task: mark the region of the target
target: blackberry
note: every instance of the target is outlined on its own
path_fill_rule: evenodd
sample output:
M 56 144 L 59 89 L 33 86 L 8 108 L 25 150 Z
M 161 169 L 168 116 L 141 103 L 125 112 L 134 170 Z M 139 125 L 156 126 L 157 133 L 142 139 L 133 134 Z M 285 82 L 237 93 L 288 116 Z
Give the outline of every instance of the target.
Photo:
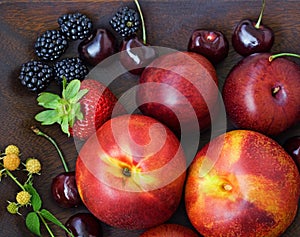
M 43 62 L 39 61 L 29 61 L 29 62 L 22 64 L 20 73 L 19 77 L 19 81 L 20 79 L 22 85 L 27 87 L 30 91 L 39 92 L 44 90 L 49 84 L 53 78 L 53 70 L 50 66 Z
M 88 69 L 87 67 L 79 57 L 73 57 L 69 58 L 66 58 L 59 61 L 55 63 L 54 68 L 54 75 L 55 73 L 54 79 L 59 83 L 57 84 L 61 84 L 63 77 L 65 77 L 67 81 L 68 82 L 69 82 L 74 79 L 83 80 L 88 73 Z
M 78 12 L 76 13 L 65 14 L 58 18 L 58 23 L 62 32 L 63 33 L 71 40 L 83 39 L 87 37 L 91 33 L 92 27 L 92 21 L 85 15 Z
M 127 7 L 123 7 L 113 16 L 109 23 L 114 30 L 123 37 L 129 37 L 136 33 L 139 28 L 140 24 L 140 17 L 138 13 L 134 10 Z
M 34 46 L 35 47 L 35 51 L 38 57 L 43 60 L 48 61 L 53 61 L 58 58 L 64 53 L 68 46 L 68 42 L 66 36 L 59 30 L 47 30 L 47 31 L 37 38 L 37 39 Z

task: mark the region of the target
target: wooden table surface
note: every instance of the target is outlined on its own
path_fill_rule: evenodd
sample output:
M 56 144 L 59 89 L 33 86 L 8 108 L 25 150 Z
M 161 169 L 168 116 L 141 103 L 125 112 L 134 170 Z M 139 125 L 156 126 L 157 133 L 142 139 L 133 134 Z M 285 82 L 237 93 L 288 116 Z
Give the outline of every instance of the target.
M 35 58 L 33 47 L 36 37 L 48 29 L 57 28 L 57 17 L 68 12 L 80 11 L 87 14 L 93 21 L 95 27 L 101 27 L 110 28 L 108 22 L 110 18 L 119 7 L 126 5 L 134 7 L 133 1 L 118 1 L 114 0 L 100 1 L 32 1 L 19 0 L 15 1 L 0 1 L 0 103 L 1 107 L 0 118 L 0 148 L 2 152 L 7 144 L 15 144 L 19 146 L 22 152 L 22 160 L 31 157 L 39 158 L 42 162 L 43 168 L 41 176 L 35 178 L 34 184 L 40 194 L 43 201 L 43 206 L 54 213 L 63 223 L 73 214 L 87 210 L 83 207 L 67 209 L 59 208 L 50 196 L 50 185 L 53 177 L 64 170 L 54 147 L 46 140 L 33 134 L 30 127 L 36 125 L 55 139 L 66 157 L 70 169 L 74 169 L 77 151 L 72 138 L 67 138 L 56 125 L 41 127 L 34 119 L 35 114 L 41 110 L 36 101 L 37 95 L 24 89 L 17 80 L 21 64 Z M 181 0 L 140 0 L 146 23 L 149 43 L 156 46 L 162 46 L 180 50 L 186 50 L 191 31 L 197 28 L 205 28 L 221 30 L 230 41 L 233 28 L 238 21 L 244 18 L 256 19 L 260 11 L 261 1 L 254 1 L 220 0 L 216 1 L 196 0 L 189 1 Z M 300 5 L 298 0 L 267 0 L 263 23 L 271 27 L 275 33 L 275 43 L 271 52 L 291 52 L 300 53 Z M 18 188 L 9 178 L 3 178 L 0 184 L 0 236 L 7 237 L 32 236 L 25 226 L 24 216 L 12 215 L 6 211 L 7 200 L 13 201 Z M 221 88 L 230 69 L 241 57 L 233 49 L 230 42 L 229 56 L 216 67 Z M 104 237 L 138 236 L 141 231 L 132 231 L 118 230 L 103 224 Z M 184 211 L 184 207 L 182 204 L 169 222 L 191 226 Z M 117 96 L 137 82 L 137 77 L 123 79 L 119 86 L 113 89 Z M 300 236 L 300 217 L 299 215 L 283 236 Z M 280 142 L 293 135 L 300 134 L 299 124 L 276 138 Z M 64 56 L 76 56 L 78 42 L 73 42 Z M 56 236 L 64 236 L 63 232 L 54 226 L 50 225 Z M 18 170 L 20 180 L 24 179 L 22 172 Z M 42 230 L 43 236 L 49 236 L 44 228 Z M 294 60 L 299 64 L 299 60 Z M 20 211 L 24 213 L 24 208 Z

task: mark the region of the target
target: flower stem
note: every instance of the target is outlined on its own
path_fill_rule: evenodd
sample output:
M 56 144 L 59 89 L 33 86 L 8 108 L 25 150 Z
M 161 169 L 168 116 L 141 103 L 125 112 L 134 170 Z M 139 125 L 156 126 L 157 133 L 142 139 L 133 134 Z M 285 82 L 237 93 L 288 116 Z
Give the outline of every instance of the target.
M 147 43 L 146 34 L 146 29 L 143 15 L 140 5 L 138 1 L 139 0 L 134 0 L 135 3 L 139 13 L 141 19 L 142 29 L 142 33 L 143 37 L 142 35 L 143 43 L 145 44 Z
M 57 151 L 59 155 L 63 166 L 65 171 L 68 172 L 69 172 L 69 169 L 66 162 L 64 157 L 56 142 L 49 136 L 41 131 L 37 128 L 33 126 L 31 128 L 33 132 L 37 135 L 45 137 L 47 139 L 53 144 Z
M 9 177 L 24 191 L 26 191 L 24 187 L 17 179 L 10 171 L 6 169 L 6 172 Z
M 255 26 L 255 28 L 259 29 L 262 19 L 264 10 L 265 8 L 265 0 L 262 1 L 262 6 L 260 14 L 257 22 Z
M 40 213 L 41 212 L 36 212 L 44 225 L 46 228 L 51 237 L 55 237 L 49 226 L 43 217 Z
M 269 62 L 270 62 L 279 57 L 289 56 L 293 57 L 300 58 L 300 55 L 299 54 L 291 53 L 280 53 L 272 55 L 269 57 Z

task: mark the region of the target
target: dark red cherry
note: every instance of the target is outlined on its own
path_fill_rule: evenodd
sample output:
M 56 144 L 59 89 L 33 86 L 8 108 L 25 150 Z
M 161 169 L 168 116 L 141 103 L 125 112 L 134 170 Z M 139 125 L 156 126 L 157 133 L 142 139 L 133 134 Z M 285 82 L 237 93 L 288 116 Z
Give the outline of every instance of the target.
M 283 147 L 286 151 L 294 160 L 297 165 L 299 170 L 300 170 L 300 136 L 294 136 L 289 138 L 284 142 Z
M 265 5 L 265 1 L 263 1 L 263 6 L 259 18 L 257 22 L 247 19 L 241 20 L 236 26 L 233 32 L 232 37 L 232 44 L 236 52 L 243 56 L 247 56 L 254 53 L 264 52 L 268 52 L 272 48 L 274 41 L 274 33 L 272 29 L 267 26 L 261 24 L 261 21 Z
M 154 48 L 141 42 L 137 36 L 134 36 L 129 39 L 125 40 L 122 41 L 122 43 L 120 51 L 120 61 L 123 66 L 129 71 L 134 74 L 141 74 L 144 68 L 154 60 L 157 56 L 157 54 Z
M 228 41 L 224 34 L 222 32 L 213 30 L 197 29 L 198 30 L 194 30 L 190 38 L 188 46 L 188 51 L 198 53 L 204 56 L 208 59 L 214 64 L 218 63 L 224 59 L 228 56 L 229 46 Z
M 78 47 L 79 56 L 83 61 L 92 66 L 96 65 L 106 58 L 110 56 L 116 52 L 116 39 L 114 35 L 109 31 L 107 29 L 103 29 L 99 28 L 99 29 L 94 30 L 92 34 L 81 42 Z
M 102 228 L 99 220 L 91 214 L 89 213 L 77 213 L 69 218 L 66 223 L 65 225 L 67 229 L 69 229 L 72 234 L 76 237 L 101 237 L 103 236 L 102 232 Z M 70 237 L 71 236 L 66 233 L 66 237 Z
M 51 188 L 52 195 L 54 199 L 60 207 L 67 208 L 75 207 L 79 206 L 82 202 L 80 197 L 78 191 L 75 179 L 75 172 L 73 171 L 71 172 L 65 172 L 61 173 L 55 177 L 52 181 Z

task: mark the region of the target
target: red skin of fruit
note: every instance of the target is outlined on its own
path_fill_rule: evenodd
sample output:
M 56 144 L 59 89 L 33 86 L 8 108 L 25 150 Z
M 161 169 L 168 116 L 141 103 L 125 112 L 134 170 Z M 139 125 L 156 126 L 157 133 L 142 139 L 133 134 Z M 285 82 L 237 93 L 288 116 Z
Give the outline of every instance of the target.
M 71 134 L 76 138 L 83 140 L 88 139 L 99 127 L 113 116 L 117 116 L 126 112 L 120 103 L 117 103 L 117 99 L 114 95 L 110 90 L 110 89 L 98 81 L 91 79 L 86 79 L 81 82 L 81 89 L 89 89 L 88 93 L 80 100 L 81 107 L 84 118 L 83 120 L 76 120 L 73 126 L 70 130 Z
M 99 28 L 95 30 L 94 30 L 92 34 L 81 42 L 78 46 L 78 50 L 80 58 L 89 65 L 94 66 L 101 62 L 108 57 L 116 53 L 116 39 L 112 33 L 106 29 Z
M 185 193 L 185 203 L 188 216 L 192 224 L 202 235 L 211 237 L 224 236 L 273 237 L 280 236 L 294 220 L 298 207 L 300 180 L 299 173 L 295 163 L 279 144 L 270 138 L 260 133 L 248 130 L 233 130 L 214 139 L 200 150 L 193 161 L 188 171 Z
M 149 228 L 161 224 L 169 219 L 176 210 L 180 202 L 182 194 L 186 171 L 186 163 L 184 154 L 177 137 L 165 126 L 156 120 L 152 118 L 142 115 L 121 115 L 108 121 L 97 130 L 97 133 L 89 138 L 80 151 L 76 164 L 76 181 L 80 195 L 85 205 L 89 211 L 103 222 L 114 227 L 128 229 L 140 229 Z
M 146 66 L 150 64 L 157 56 L 157 54 L 154 48 L 144 44 L 139 40 L 137 36 L 132 37 L 132 38 L 125 40 L 122 41 L 122 44 L 120 52 L 120 61 L 122 65 L 132 73 L 137 75 L 142 73 L 142 72 Z
M 228 56 L 229 48 L 228 40 L 222 32 L 213 30 L 198 29 L 193 31 L 189 41 L 188 47 L 188 51 L 189 51 L 201 54 L 209 59 L 212 63 L 216 64 L 220 62 L 226 58 Z
M 273 45 L 274 41 L 274 34 L 272 29 L 264 25 L 260 24 L 259 28 L 255 28 L 256 22 L 248 19 L 244 19 L 239 22 L 235 28 L 232 37 L 232 44 L 236 52 L 243 56 L 247 56 L 254 53 L 266 52 L 270 51 Z
M 140 237 L 198 237 L 198 234 L 197 234 L 193 231 L 187 227 L 177 224 L 163 224 L 156 227 L 154 227 L 146 231 L 142 234 L 141 233 Z
M 300 88 L 300 67 L 295 63 L 285 58 L 277 58 L 270 62 L 268 57 L 272 54 L 266 53 L 257 53 L 249 56 L 240 61 L 231 71 L 225 81 L 222 93 L 226 111 L 228 116 L 236 127 L 258 131 L 267 135 L 274 136 L 280 133 L 300 121 L 300 94 L 298 88 Z M 277 93 L 273 93 L 276 88 L 278 89 Z
M 156 59 L 148 66 L 144 70 L 139 81 L 139 87 L 137 93 L 137 103 L 142 106 L 139 107 L 143 114 L 153 117 L 164 123 L 177 134 L 180 134 L 181 124 L 184 128 L 185 132 L 189 132 L 199 130 L 199 124 L 201 131 L 205 130 L 210 127 L 210 113 L 208 108 L 216 108 L 218 96 L 217 77 L 215 69 L 208 59 L 201 55 L 191 52 L 175 52 L 160 57 Z M 168 87 L 178 90 L 178 95 L 169 90 Z M 177 115 L 181 115 L 180 119 Z

